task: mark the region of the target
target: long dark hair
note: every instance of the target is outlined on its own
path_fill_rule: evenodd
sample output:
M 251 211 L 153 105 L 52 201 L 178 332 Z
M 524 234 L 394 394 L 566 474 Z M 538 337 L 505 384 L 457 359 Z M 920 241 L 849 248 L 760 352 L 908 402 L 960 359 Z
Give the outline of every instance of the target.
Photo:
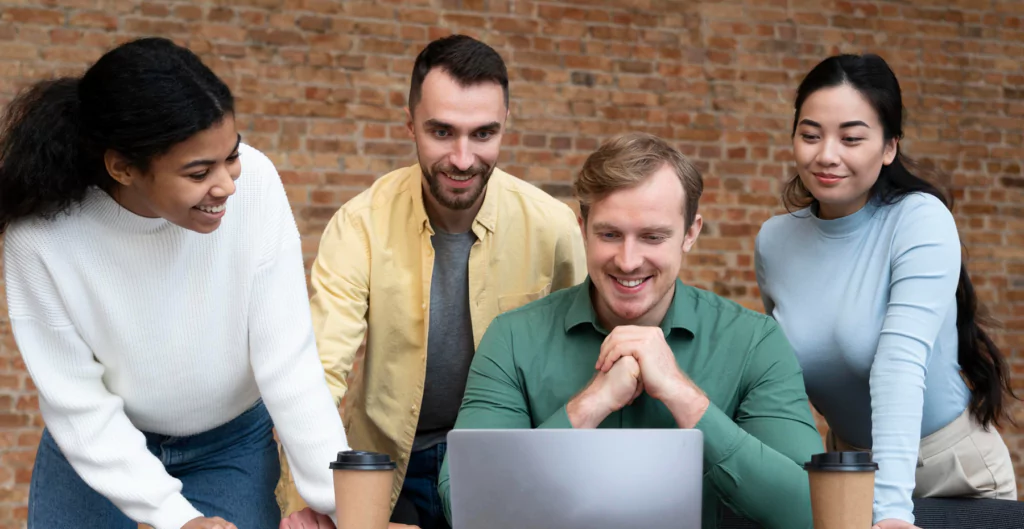
M 1013 420 L 1007 409 L 1007 397 L 1017 399 L 1010 384 L 1010 372 L 1006 359 L 982 327 L 983 316 L 979 315 L 979 303 L 965 264 L 961 264 L 958 287 L 956 292 L 958 343 L 958 361 L 971 393 L 969 408 L 971 415 L 982 425 L 999 424 L 1001 419 Z M 807 98 L 820 89 L 846 84 L 854 88 L 872 105 L 882 124 L 886 141 L 903 138 L 903 109 L 900 86 L 895 75 L 885 61 L 876 54 L 859 55 L 837 55 L 824 60 L 810 71 L 799 86 L 796 99 L 793 131 L 795 135 L 801 107 Z M 897 155 L 891 164 L 883 166 L 876 182 L 870 190 L 869 199 L 880 205 L 892 205 L 912 193 L 924 193 L 936 197 L 952 211 L 953 199 L 930 182 L 916 175 L 922 169 L 901 153 L 897 142 Z M 788 209 L 816 206 L 817 202 L 798 177 L 794 176 L 784 188 L 783 199 Z
M 105 168 L 104 155 L 109 149 L 119 153 L 144 172 L 153 158 L 167 152 L 170 148 L 217 123 L 234 110 L 233 96 L 227 86 L 189 50 L 163 38 L 144 38 L 124 44 L 106 53 L 79 78 L 64 78 L 37 83 L 19 94 L 5 110 L 0 127 L 0 234 L 12 221 L 31 216 L 50 217 L 64 211 L 73 203 L 81 200 L 92 185 L 108 190 L 118 185 Z

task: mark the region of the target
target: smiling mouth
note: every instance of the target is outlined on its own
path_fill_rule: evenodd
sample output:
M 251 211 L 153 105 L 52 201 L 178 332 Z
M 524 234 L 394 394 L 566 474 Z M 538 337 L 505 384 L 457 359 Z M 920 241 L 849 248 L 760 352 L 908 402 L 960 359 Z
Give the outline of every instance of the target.
M 449 173 L 441 173 L 446 177 L 459 182 L 464 182 L 469 180 L 475 176 L 474 174 L 460 175 L 456 175 Z
M 214 214 L 222 212 L 226 209 L 226 203 L 215 206 L 203 206 L 205 205 L 196 206 L 196 209 L 209 213 Z
M 651 276 L 646 277 L 642 278 L 628 279 L 622 279 L 614 276 L 610 276 L 619 284 L 625 287 L 630 288 L 634 288 L 640 286 L 651 278 Z

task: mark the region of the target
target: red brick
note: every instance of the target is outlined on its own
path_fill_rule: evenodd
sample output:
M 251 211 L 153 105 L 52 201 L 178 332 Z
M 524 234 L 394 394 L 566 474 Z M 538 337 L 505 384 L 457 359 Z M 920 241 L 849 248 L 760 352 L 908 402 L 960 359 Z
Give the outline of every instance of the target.
M 429 25 L 436 25 L 439 21 L 440 15 L 436 10 L 430 9 L 404 9 L 399 11 L 398 19 L 402 22 Z
M 190 20 L 197 20 L 202 18 L 203 12 L 203 8 L 193 5 L 184 5 L 175 7 L 173 12 L 175 17 Z
M 301 16 L 297 19 L 295 24 L 300 28 L 307 31 L 320 32 L 324 32 L 328 30 L 332 27 L 332 19 L 328 17 L 316 16 Z
M 0 16 L 0 20 L 9 21 L 18 24 L 24 24 L 47 25 L 49 26 L 62 24 L 65 19 L 65 14 L 61 10 L 53 9 L 25 8 L 6 8 Z
M 505 33 L 520 33 L 533 34 L 537 32 L 539 27 L 540 22 L 535 19 L 519 18 L 497 17 L 491 19 L 491 29 Z
M 388 20 L 393 20 L 395 11 L 394 8 L 377 4 L 372 2 L 367 3 L 357 2 L 344 2 L 341 7 L 346 16 L 361 18 L 372 18 Z
M 267 18 L 265 13 L 257 11 L 245 11 L 237 13 L 246 26 L 256 26 L 264 24 Z
M 252 29 L 247 32 L 248 38 L 258 43 L 277 46 L 297 46 L 305 44 L 305 40 L 300 32 L 289 30 Z
M 156 20 L 152 19 L 130 18 L 123 21 L 125 31 L 133 34 L 171 36 L 184 34 L 188 32 L 191 26 L 182 22 L 160 19 Z
M 88 64 L 96 60 L 100 54 L 97 50 L 90 49 L 86 49 L 76 46 L 53 46 L 43 50 L 43 59 L 47 61 L 72 63 L 77 65 Z
M 216 7 L 210 9 L 207 15 L 207 19 L 214 22 L 228 22 L 234 19 L 235 15 L 235 12 L 229 8 L 223 7 Z
M 69 25 L 73 27 L 78 27 L 99 28 L 107 30 L 115 30 L 119 24 L 119 19 L 115 16 L 102 12 L 78 12 L 71 15 L 69 21 Z
M 442 22 L 449 27 L 462 27 L 483 28 L 487 26 L 487 19 L 480 16 L 459 14 L 455 13 L 446 13 L 442 15 Z

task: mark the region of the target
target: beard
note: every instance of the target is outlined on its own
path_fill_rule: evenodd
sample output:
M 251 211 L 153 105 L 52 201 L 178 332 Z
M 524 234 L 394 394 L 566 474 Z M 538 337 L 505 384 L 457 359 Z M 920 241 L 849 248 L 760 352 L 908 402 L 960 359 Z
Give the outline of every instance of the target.
M 440 162 L 431 166 L 429 170 L 421 163 L 422 172 L 428 183 L 430 193 L 439 204 L 446 208 L 453 210 L 464 210 L 472 207 L 483 193 L 496 165 L 476 164 L 464 171 L 458 169 L 448 163 Z M 477 179 L 473 186 L 465 188 L 450 188 L 444 185 L 438 173 L 443 173 L 457 177 L 466 176 Z

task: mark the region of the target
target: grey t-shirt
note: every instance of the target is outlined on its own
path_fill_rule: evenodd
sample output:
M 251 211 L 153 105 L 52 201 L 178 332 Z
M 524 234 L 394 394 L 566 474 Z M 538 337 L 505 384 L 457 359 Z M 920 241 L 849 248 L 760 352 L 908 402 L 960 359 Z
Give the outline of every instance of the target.
M 471 248 L 477 239 L 472 231 L 459 234 L 446 233 L 436 228 L 431 239 L 435 254 L 431 284 L 425 384 L 416 436 L 412 447 L 413 451 L 423 450 L 445 441 L 447 432 L 453 428 L 461 403 L 474 351 L 473 331 L 469 305 L 468 260 Z

